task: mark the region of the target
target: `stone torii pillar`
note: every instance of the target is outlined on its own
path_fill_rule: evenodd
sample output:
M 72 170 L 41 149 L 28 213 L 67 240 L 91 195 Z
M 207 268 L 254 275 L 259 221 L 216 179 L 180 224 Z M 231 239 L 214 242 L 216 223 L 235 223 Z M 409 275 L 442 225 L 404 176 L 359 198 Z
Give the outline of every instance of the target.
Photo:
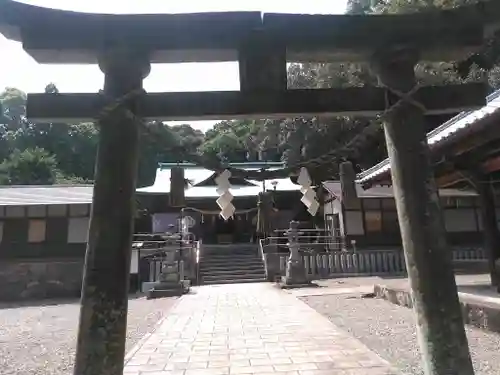
M 423 108 L 409 97 L 416 85 L 414 68 L 419 58 L 417 50 L 409 48 L 400 50 L 392 49 L 383 49 L 373 57 L 372 68 L 382 85 L 388 88 L 387 108 L 396 103 L 390 103 L 389 91 L 403 101 L 385 113 L 384 128 L 388 153 L 391 165 L 393 187 L 409 279 L 417 320 L 417 334 L 423 358 L 423 364 L 426 375 L 474 375 L 463 323 L 452 264 L 451 251 L 446 242 L 444 223 L 441 212 L 438 192 L 431 165 L 426 136 Z
M 135 195 L 139 141 L 139 125 L 135 115 L 137 108 L 137 95 L 126 95 L 134 92 L 140 95 L 143 85 L 143 79 L 149 74 L 150 66 L 148 55 L 126 49 L 108 51 L 100 56 L 99 65 L 105 75 L 104 94 L 112 100 L 118 100 L 117 104 L 101 117 L 98 122 L 100 132 L 95 175 L 94 191 L 88 241 L 86 253 L 76 356 L 74 371 L 74 375 L 123 375 L 127 321 L 129 278 L 135 204 Z

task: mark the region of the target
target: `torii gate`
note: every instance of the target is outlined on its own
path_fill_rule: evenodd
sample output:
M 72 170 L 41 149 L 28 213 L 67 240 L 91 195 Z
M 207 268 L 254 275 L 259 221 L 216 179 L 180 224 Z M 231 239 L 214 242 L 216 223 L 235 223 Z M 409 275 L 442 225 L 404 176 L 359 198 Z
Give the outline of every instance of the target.
M 354 115 L 373 116 L 385 111 L 384 127 L 391 164 L 394 189 L 409 277 L 418 318 L 417 324 L 427 374 L 473 374 L 462 322 L 449 249 L 446 243 L 436 188 L 429 162 L 423 115 L 461 111 L 483 105 L 486 88 L 481 84 L 416 89 L 414 66 L 420 60 L 446 61 L 463 58 L 483 43 L 486 18 L 500 14 L 493 2 L 457 10 L 392 16 L 305 15 L 261 14 L 257 12 L 162 15 L 96 15 L 40 8 L 8 0 L 0 0 L 0 32 L 10 39 L 22 42 L 25 50 L 39 63 L 98 64 L 105 75 L 104 91 L 99 94 L 28 94 L 27 115 L 32 120 L 97 120 L 100 130 L 93 201 L 85 266 L 75 370 L 75 375 L 122 375 L 125 346 L 128 286 L 139 139 L 139 120 L 167 120 L 252 117 L 265 118 L 289 115 Z M 142 88 L 151 63 L 239 61 L 240 91 L 224 92 L 144 94 Z M 369 61 L 383 87 L 315 90 L 288 90 L 286 62 Z

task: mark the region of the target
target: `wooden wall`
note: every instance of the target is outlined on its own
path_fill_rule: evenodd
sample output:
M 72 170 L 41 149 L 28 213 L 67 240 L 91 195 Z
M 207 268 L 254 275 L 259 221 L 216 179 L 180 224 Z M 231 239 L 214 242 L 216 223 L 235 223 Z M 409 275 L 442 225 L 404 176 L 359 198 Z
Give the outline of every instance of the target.
M 90 209 L 90 204 L 73 204 L 71 205 L 50 205 L 6 206 L 0 207 L 0 258 L 6 259 L 29 258 L 83 258 L 86 246 Z
M 358 247 L 374 247 L 401 246 L 401 240 L 394 198 L 388 197 L 386 198 L 361 198 L 359 207 L 347 209 L 343 207 L 339 215 L 342 231 L 348 246 L 353 239 Z M 473 197 L 442 197 L 441 201 L 448 240 L 451 245 L 476 245 L 482 243 L 482 229 L 477 198 Z

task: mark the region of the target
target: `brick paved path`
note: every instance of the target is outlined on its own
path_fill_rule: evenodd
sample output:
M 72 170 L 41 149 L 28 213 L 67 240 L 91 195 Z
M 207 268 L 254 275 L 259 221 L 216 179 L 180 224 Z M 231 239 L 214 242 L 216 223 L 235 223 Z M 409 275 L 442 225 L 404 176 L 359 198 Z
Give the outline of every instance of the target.
M 125 375 L 227 375 L 236 374 L 327 375 L 392 375 L 397 374 L 387 363 L 356 340 L 338 329 L 325 318 L 292 295 L 279 290 L 269 284 L 241 284 L 235 285 L 207 286 L 196 288 L 193 294 L 183 296 L 154 333 L 148 337 L 126 363 Z

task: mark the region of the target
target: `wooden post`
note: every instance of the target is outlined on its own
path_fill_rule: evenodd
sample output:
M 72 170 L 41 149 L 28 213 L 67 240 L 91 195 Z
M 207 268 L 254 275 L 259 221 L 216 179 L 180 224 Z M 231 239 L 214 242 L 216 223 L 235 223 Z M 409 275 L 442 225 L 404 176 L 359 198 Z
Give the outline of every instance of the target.
M 352 162 L 348 161 L 344 161 L 339 164 L 339 177 L 341 185 L 342 198 L 342 202 L 346 208 L 359 207 L 359 199 L 357 194 L 356 179 L 356 174 Z
M 488 258 L 488 264 L 490 273 L 491 283 L 500 293 L 500 278 L 499 271 L 500 253 L 500 232 L 498 228 L 495 200 L 491 185 L 484 174 L 477 172 L 479 166 L 466 172 L 471 179 L 473 185 L 478 194 L 483 232 L 484 245 Z
M 423 108 L 406 100 L 385 114 L 384 127 L 386 142 L 391 165 L 393 186 L 408 274 L 417 320 L 417 332 L 423 359 L 423 366 L 426 375 L 474 375 L 464 328 L 453 269 L 451 251 L 446 242 L 444 223 L 442 216 L 437 188 L 431 166 L 425 129 Z M 398 51 L 384 50 L 374 56 L 371 65 L 381 84 L 401 93 L 409 93 L 416 85 L 414 67 L 418 59 L 418 53 L 411 49 Z M 388 106 L 395 104 L 388 102 Z
M 129 279 L 135 196 L 139 140 L 139 125 L 134 115 L 137 104 L 136 99 L 132 97 L 124 103 L 123 109 L 119 108 L 98 120 L 100 135 L 95 172 L 94 191 L 88 241 L 86 253 L 76 357 L 74 371 L 74 375 L 123 375 L 127 321 Z M 149 72 L 150 66 L 146 55 L 137 55 L 125 49 L 101 55 L 100 68 L 105 74 L 104 92 L 108 97 L 117 99 L 134 90 L 142 90 L 142 82 Z
M 184 174 L 184 167 L 176 166 L 171 168 L 170 187 L 170 203 L 171 207 L 185 207 L 185 196 L 186 182 Z

